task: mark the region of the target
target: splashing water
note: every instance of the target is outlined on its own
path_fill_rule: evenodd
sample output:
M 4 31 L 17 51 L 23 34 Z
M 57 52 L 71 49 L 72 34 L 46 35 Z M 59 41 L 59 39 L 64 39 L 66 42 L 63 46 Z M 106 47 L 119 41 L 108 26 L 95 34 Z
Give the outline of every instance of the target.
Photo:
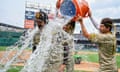
M 54 31 L 55 33 L 58 32 L 56 36 L 56 37 L 57 41 L 56 39 L 57 42 L 59 39 L 60 42 L 60 38 L 57 37 L 63 37 L 60 34 L 60 32 L 66 33 L 62 30 L 62 26 L 68 22 L 68 20 L 64 20 L 64 19 L 58 22 L 57 18 L 56 20 L 50 22 L 44 29 L 41 36 L 41 40 L 38 46 L 37 47 L 36 51 L 30 56 L 30 58 L 27 62 L 27 63 L 21 71 L 22 72 L 39 72 L 37 71 L 41 72 L 43 69 L 44 64 L 45 66 L 45 60 L 48 59 L 50 52 L 52 52 L 53 48 L 55 48 L 55 45 L 56 45 L 56 49 L 57 54 L 59 54 L 58 58 L 59 62 L 59 66 L 61 64 L 60 62 L 62 61 L 59 61 L 63 59 L 61 55 L 63 52 L 62 53 L 62 49 L 60 46 L 60 43 L 57 44 L 57 45 L 55 44 L 56 42 L 52 43 L 52 39 L 53 41 L 55 38 L 54 39 L 55 35 L 53 38 L 52 36 L 52 32 L 54 35 Z M 3 56 L 0 61 L 0 72 L 6 72 L 9 68 L 10 70 L 10 66 L 13 64 L 17 63 L 19 59 L 18 57 L 22 54 L 25 49 L 27 49 L 27 46 L 28 48 L 30 44 L 33 39 L 33 35 L 35 34 L 38 29 L 37 26 L 35 29 L 31 30 L 32 29 L 26 30 L 28 31 L 24 34 L 26 35 L 21 36 L 19 41 L 15 43 L 15 44 L 9 47 L 7 47 L 6 51 L 3 55 Z M 11 56 L 13 57 L 9 57 L 10 54 L 14 52 L 15 50 L 15 53 Z M 60 47 L 61 49 L 61 52 L 60 49 L 57 48 L 58 45 Z M 68 37 L 67 33 L 66 34 Z
M 70 36 L 65 32 L 64 32 L 62 28 L 69 20 L 64 20 L 56 19 L 51 21 L 50 21 L 48 25 L 46 25 L 46 26 L 43 30 L 42 35 L 41 33 L 40 40 L 41 40 L 34 53 L 31 54 L 30 59 L 28 59 L 22 70 L 19 72 L 42 72 L 46 70 L 50 70 L 47 72 L 57 72 L 59 65 L 62 64 L 63 56 L 62 57 L 63 51 L 62 40 L 64 40 L 66 38 L 70 42 L 69 40 L 72 40 L 72 37 Z M 19 41 L 17 42 L 13 45 L 7 48 L 6 53 L 2 56 L 4 57 L 0 59 L 0 72 L 5 72 L 9 69 L 11 65 L 16 63 L 18 62 L 18 58 L 21 53 L 26 49 L 27 49 L 27 48 L 31 42 L 33 38 L 33 36 L 36 32 L 38 30 L 37 26 L 34 30 L 29 29 L 25 34 L 25 36 L 21 36 Z M 12 51 L 16 51 L 16 53 L 12 56 L 14 57 L 9 58 L 10 53 L 14 52 Z M 49 62 L 54 63 L 58 63 L 54 66 L 56 66 L 56 69 L 53 68 L 55 67 L 51 65 L 53 64 L 49 64 Z M 51 56 L 52 55 L 57 57 L 57 60 L 53 60 Z M 70 52 L 73 52 L 74 51 L 72 45 L 71 48 Z M 86 57 L 85 59 L 88 59 L 85 55 L 84 57 Z M 65 35 L 66 37 L 62 36 Z M 65 38 L 62 38 L 63 37 Z M 7 62 L 4 62 L 5 61 Z
M 33 36 L 38 29 L 37 26 L 34 30 L 28 29 L 30 30 L 27 30 L 26 34 L 28 35 L 24 36 L 21 36 L 19 41 L 17 42 L 13 45 L 9 47 L 7 47 L 5 54 L 3 56 L 0 61 L 0 66 L 1 72 L 5 72 L 9 69 L 12 64 L 17 63 L 18 58 L 19 56 L 23 51 L 24 50 L 28 47 L 33 37 Z M 11 55 L 11 53 L 12 53 L 15 52 L 12 56 L 14 56 L 10 58 L 9 55 Z
M 66 37 L 67 40 L 68 38 L 70 42 L 70 38 L 71 39 L 73 38 L 67 34 L 67 33 L 63 31 L 62 26 L 67 23 L 60 24 L 63 22 L 59 23 L 58 21 L 52 21 L 50 22 L 49 22 L 48 26 L 47 24 L 43 31 L 41 36 L 40 39 L 41 40 L 35 51 L 31 56 L 27 63 L 21 71 L 22 72 L 39 72 L 46 71 L 46 70 L 50 72 L 57 72 L 57 71 L 59 67 L 61 63 L 62 65 L 63 56 L 62 58 L 63 48 L 62 44 L 63 38 L 63 37 L 66 38 L 62 35 L 64 34 Z M 58 63 L 56 64 L 55 65 L 57 69 L 52 68 L 54 67 L 53 64 L 50 63 Z M 52 58 L 55 57 L 56 57 L 56 59 Z M 72 47 L 71 50 L 72 52 Z
M 62 42 L 66 42 L 65 41 L 71 42 L 70 45 L 74 45 L 71 43 L 73 43 L 72 38 L 73 40 L 72 36 L 68 35 L 65 31 L 63 31 L 62 27 L 71 19 L 67 17 L 67 20 L 61 19 L 62 20 L 55 18 L 55 20 L 51 20 L 48 25 L 46 25 L 42 32 L 41 36 L 40 37 L 40 42 L 38 46 L 37 47 L 37 48 L 34 53 L 32 53 L 30 57 L 27 61 L 23 68 L 20 72 L 46 72 L 44 71 L 49 72 L 58 72 L 58 67 L 59 67 L 61 63 L 62 65 L 63 58 L 62 53 L 63 55 L 63 47 Z M 25 36 L 21 36 L 20 40 L 13 45 L 7 48 L 6 53 L 2 56 L 4 57 L 0 59 L 0 72 L 5 72 L 9 69 L 12 64 L 17 63 L 19 55 L 22 54 L 23 51 L 28 48 L 32 40 L 34 35 L 38 29 L 37 26 L 35 29 L 31 30 L 32 29 L 27 30 L 27 33 L 26 31 Z M 65 12 L 69 13 L 68 15 L 74 14 L 72 15 L 73 17 L 75 12 L 73 12 L 69 11 L 68 12 L 64 10 L 64 14 Z M 12 56 L 14 57 L 9 58 L 9 55 L 14 51 L 16 51 L 14 55 Z M 70 51 L 71 53 L 73 50 L 73 46 L 71 46 Z M 53 63 L 58 63 L 56 64 L 55 65 L 55 69 L 53 65 Z M 66 9 L 67 9 L 67 8 L 64 8 L 64 6 L 61 8 Z M 56 57 L 56 59 L 52 58 L 55 57 Z M 69 9 L 67 10 L 72 10 L 70 9 L 68 8 Z
M 31 54 L 30 59 L 28 59 L 22 70 L 19 72 L 42 72 L 46 70 L 50 70 L 47 72 L 57 72 L 59 65 L 62 64 L 63 56 L 62 57 L 63 52 L 62 48 L 63 50 L 62 41 L 63 41 L 66 39 L 68 39 L 69 43 L 72 39 L 72 37 L 65 32 L 62 28 L 69 20 L 70 19 L 66 20 L 55 19 L 55 20 L 50 21 L 48 25 L 46 25 L 40 37 L 40 42 L 38 46 L 37 47 L 37 48 L 34 53 Z M 0 72 L 5 72 L 9 69 L 11 65 L 17 63 L 19 55 L 28 47 L 31 42 L 33 38 L 33 36 L 36 32 L 38 30 L 37 26 L 34 30 L 28 29 L 25 35 L 26 36 L 21 36 L 19 41 L 14 44 L 16 45 L 13 45 L 7 48 L 6 52 L 3 57 L 0 61 Z M 10 53 L 14 52 L 12 51 L 16 51 L 16 52 L 13 56 L 12 58 L 8 58 Z M 54 63 L 58 63 L 54 65 L 56 66 L 56 70 L 52 64 L 49 64 L 49 62 Z M 58 57 L 57 58 L 57 60 L 55 60 L 51 57 L 52 56 L 50 55 Z M 73 52 L 74 51 L 72 45 L 71 48 L 70 52 Z M 62 38 L 63 36 L 64 38 Z M 86 59 L 88 59 L 87 57 Z M 65 34 L 65 37 L 64 36 Z M 72 42 L 74 41 L 71 41 Z M 5 61 L 7 62 L 4 62 Z

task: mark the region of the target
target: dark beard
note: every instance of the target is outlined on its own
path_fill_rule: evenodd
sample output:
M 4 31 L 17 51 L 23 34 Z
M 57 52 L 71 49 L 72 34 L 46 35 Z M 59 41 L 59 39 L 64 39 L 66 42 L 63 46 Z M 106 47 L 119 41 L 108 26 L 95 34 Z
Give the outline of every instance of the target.
M 39 29 L 42 29 L 44 27 L 42 25 L 38 25 Z

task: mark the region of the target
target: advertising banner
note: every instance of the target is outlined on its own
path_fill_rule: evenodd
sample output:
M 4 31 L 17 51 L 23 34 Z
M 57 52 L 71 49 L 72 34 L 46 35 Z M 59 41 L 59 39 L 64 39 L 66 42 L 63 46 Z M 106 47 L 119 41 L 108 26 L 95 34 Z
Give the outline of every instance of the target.
M 35 14 L 35 12 L 33 11 L 25 11 L 25 19 L 30 20 L 34 20 Z
M 33 30 L 34 26 L 34 20 L 28 20 L 26 19 L 25 21 L 24 28 L 32 28 Z

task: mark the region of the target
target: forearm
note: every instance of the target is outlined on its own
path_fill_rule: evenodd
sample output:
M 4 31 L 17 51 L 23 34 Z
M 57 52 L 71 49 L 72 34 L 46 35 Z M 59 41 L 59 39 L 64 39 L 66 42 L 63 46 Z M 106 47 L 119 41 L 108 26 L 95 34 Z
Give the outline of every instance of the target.
M 89 17 L 92 23 L 96 29 L 98 29 L 98 25 L 95 21 L 91 15 L 90 17 Z
M 89 34 L 86 29 L 84 25 L 85 24 L 81 24 L 81 29 L 83 33 L 83 35 L 87 38 L 89 38 Z

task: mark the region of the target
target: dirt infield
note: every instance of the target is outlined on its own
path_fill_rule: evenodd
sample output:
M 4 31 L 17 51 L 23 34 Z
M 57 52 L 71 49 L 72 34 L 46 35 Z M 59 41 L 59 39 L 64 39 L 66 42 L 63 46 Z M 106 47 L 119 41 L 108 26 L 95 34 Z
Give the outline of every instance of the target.
M 94 63 L 82 61 L 80 64 L 75 64 L 74 66 L 75 70 L 80 70 L 88 72 L 93 72 L 97 70 L 99 66 L 99 64 L 98 63 Z M 29 57 L 31 53 L 31 51 L 25 51 L 22 53 L 23 54 L 18 57 L 20 60 L 26 61 Z M 24 66 L 24 62 L 18 62 L 17 64 L 13 64 L 13 65 L 18 66 Z M 8 58 L 12 58 L 13 54 L 14 56 L 16 52 L 15 51 L 11 52 L 8 56 L 10 57 Z M 5 52 L 3 51 L 1 51 L 0 54 L 0 59 L 1 59 Z M 4 59 L 4 63 L 8 62 L 6 61 L 8 60 Z M 119 71 L 120 72 L 120 68 Z M 84 51 L 84 53 L 85 53 L 85 52 Z
M 81 62 L 81 64 L 75 64 L 74 67 L 75 70 L 79 70 L 91 72 L 96 71 L 98 69 L 99 65 L 98 63 L 94 63 L 86 62 Z
M 74 69 L 77 70 L 89 72 L 92 72 L 97 71 L 97 70 L 99 66 L 99 64 L 97 63 L 85 62 L 81 62 L 81 64 L 76 64 L 74 65 Z M 16 64 L 13 65 L 17 66 L 24 66 L 24 64 L 23 63 L 20 63 Z M 119 71 L 120 72 L 120 68 Z

